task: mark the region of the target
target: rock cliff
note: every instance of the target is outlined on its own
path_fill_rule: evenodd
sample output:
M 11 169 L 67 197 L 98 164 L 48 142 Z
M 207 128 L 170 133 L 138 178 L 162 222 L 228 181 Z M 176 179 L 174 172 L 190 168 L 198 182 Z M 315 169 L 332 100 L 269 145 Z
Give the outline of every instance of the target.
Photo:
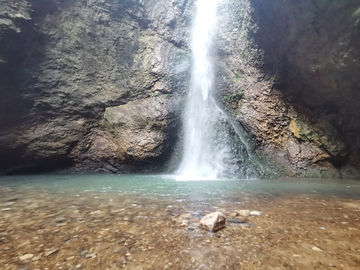
M 22 0 L 14 1 L 0 0 L 0 146 L 0 173 L 31 172 L 64 169 L 81 172 L 135 172 L 160 171 L 174 154 L 181 136 L 181 123 L 180 119 L 184 96 L 188 88 L 191 63 L 189 45 L 191 23 L 195 11 L 194 0 Z M 359 177 L 360 142 L 359 107 L 360 63 L 360 4 L 355 0 L 338 1 L 334 0 L 273 0 L 223 0 L 219 5 L 219 34 L 217 40 L 217 71 L 218 97 L 227 109 L 249 135 L 255 152 L 278 168 L 277 174 L 289 176 Z
M 218 82 L 225 104 L 235 117 L 251 135 L 257 152 L 266 156 L 282 168 L 285 175 L 325 177 L 359 177 L 359 144 L 357 139 L 359 132 L 359 82 L 360 78 L 359 49 L 360 34 L 359 13 L 360 4 L 356 1 L 309 0 L 301 1 L 290 0 L 284 1 L 248 1 L 222 1 L 221 21 L 219 43 L 219 75 Z
M 119 151 L 118 139 L 103 119 L 105 108 L 128 104 L 135 100 L 143 100 L 154 99 L 146 107 L 146 101 L 137 105 L 144 115 L 153 113 L 152 106 L 172 107 L 171 112 L 164 107 L 164 117 L 170 122 L 155 136 L 164 143 L 174 136 L 174 129 L 179 119 L 179 107 L 171 106 L 172 100 L 178 100 L 187 88 L 187 79 L 190 65 L 185 24 L 189 23 L 184 15 L 186 7 L 184 3 L 174 3 L 163 1 L 90 1 L 4 1 L 0 3 L 5 8 L 0 16 L 1 97 L 0 136 L 0 171 L 11 172 L 53 169 L 70 166 L 80 171 L 107 171 L 118 172 L 131 171 L 132 161 L 124 158 Z M 152 156 L 158 158 L 171 150 L 164 144 Z M 151 162 L 144 156 L 143 163 L 153 170 L 159 167 L 157 162 Z M 163 95 L 167 95 L 169 102 L 165 105 Z M 135 170 L 139 171 L 144 166 L 136 166 Z M 137 164 L 142 164 L 140 157 Z M 143 132 L 148 133 L 145 126 Z

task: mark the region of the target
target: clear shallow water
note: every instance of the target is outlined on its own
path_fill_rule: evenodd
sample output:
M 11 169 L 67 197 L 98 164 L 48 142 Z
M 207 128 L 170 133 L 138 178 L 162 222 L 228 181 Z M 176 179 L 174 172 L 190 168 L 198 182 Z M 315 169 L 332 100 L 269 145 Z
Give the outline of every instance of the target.
M 307 194 L 330 195 L 344 197 L 360 198 L 360 181 L 356 180 L 311 179 L 276 179 L 254 180 L 222 180 L 200 181 L 176 181 L 176 176 L 166 175 L 24 175 L 22 176 L 4 176 L 0 177 L 0 188 L 9 187 L 13 189 L 30 189 L 47 190 L 50 192 L 70 192 L 87 193 L 91 192 L 116 193 L 142 196 L 145 197 L 154 197 L 175 200 L 197 201 L 218 199 L 227 201 L 240 200 L 243 193 L 250 194 Z
M 176 181 L 176 176 L 150 175 L 27 175 L 0 177 L 0 265 L 2 270 L 27 269 L 80 269 L 94 270 L 105 269 L 241 269 L 255 270 L 264 269 L 287 269 L 290 264 L 299 270 L 318 269 L 328 269 L 330 263 L 346 270 L 358 269 L 360 246 L 360 181 L 346 180 L 290 179 L 219 181 Z M 261 216 L 249 217 L 239 225 L 229 221 L 223 230 L 213 233 L 201 229 L 198 224 L 202 217 L 211 212 L 220 211 L 230 220 L 241 208 L 263 212 Z M 27 254 L 33 256 L 31 260 L 20 259 Z M 313 247 L 320 248 L 322 252 L 313 251 Z M 54 250 L 50 256 L 45 255 Z

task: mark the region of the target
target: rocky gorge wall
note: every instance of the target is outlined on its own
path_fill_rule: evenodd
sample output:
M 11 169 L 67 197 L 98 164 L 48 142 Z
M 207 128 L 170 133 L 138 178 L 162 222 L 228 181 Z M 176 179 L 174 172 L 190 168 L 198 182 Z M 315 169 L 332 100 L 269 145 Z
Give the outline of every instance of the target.
M 1 63 L 0 170 L 4 172 L 39 171 L 70 167 L 78 171 L 101 172 L 121 172 L 154 170 L 171 151 L 169 144 L 175 139 L 179 122 L 179 102 L 175 102 L 187 88 L 187 79 L 190 65 L 187 45 L 187 19 L 184 15 L 186 6 L 168 1 L 147 1 L 143 3 L 136 1 L 40 1 L 4 1 L 0 3 L 5 8 L 0 15 Z M 105 109 L 121 105 L 127 106 L 122 113 L 130 113 L 127 118 L 134 123 L 127 123 L 132 129 L 129 140 L 123 141 L 116 137 L 121 126 L 115 114 L 110 120 L 104 118 Z M 145 114 L 143 119 L 131 117 L 131 112 Z M 136 151 L 137 146 L 142 148 L 141 158 Z
M 359 148 L 358 137 L 359 131 L 359 82 L 360 78 L 359 51 L 360 30 L 359 19 L 360 4 L 356 1 L 309 0 L 303 1 L 288 0 L 284 1 L 253 1 L 230 1 L 223 5 L 222 29 L 219 40 L 220 56 L 221 65 L 220 69 L 219 84 L 228 107 L 236 118 L 252 136 L 253 142 L 258 152 L 264 154 L 284 170 L 286 175 L 325 177 L 359 177 Z
M 191 22 L 195 11 L 194 0 L 139 0 L 26 0 L 12 1 L 0 0 L 0 83 L 0 173 L 13 173 L 64 169 L 81 172 L 138 172 L 161 171 L 169 167 L 168 160 L 177 159 L 181 138 L 181 115 L 184 97 L 188 88 L 191 60 L 189 47 Z M 217 41 L 217 73 L 218 97 L 231 114 L 250 136 L 255 152 L 274 165 L 277 174 L 287 176 L 343 177 L 360 177 L 358 162 L 360 157 L 359 124 L 359 71 L 360 7 L 357 1 L 313 0 L 297 1 L 225 0 L 220 3 L 219 35 Z

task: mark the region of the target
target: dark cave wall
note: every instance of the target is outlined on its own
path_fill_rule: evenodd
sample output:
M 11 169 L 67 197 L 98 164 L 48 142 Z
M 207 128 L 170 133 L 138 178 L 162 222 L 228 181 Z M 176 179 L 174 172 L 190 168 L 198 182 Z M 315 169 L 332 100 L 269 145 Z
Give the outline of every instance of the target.
M 295 1 L 253 1 L 251 6 L 255 9 L 254 18 L 260 28 L 255 35 L 256 41 L 265 53 L 264 58 L 266 65 L 261 68 L 268 73 L 276 75 L 275 87 L 279 89 L 287 103 L 292 107 L 290 130 L 297 144 L 312 143 L 329 156 L 329 163 L 339 170 L 343 177 L 351 176 L 357 169 L 359 156 L 360 112 L 360 75 L 360 27 L 359 20 L 360 2 L 351 0 L 341 1 L 326 0 L 308 1 Z M 267 32 L 269 38 L 264 38 Z
M 265 53 L 264 61 L 269 72 L 277 75 L 281 89 L 289 98 L 310 108 L 321 109 L 337 115 L 345 121 L 358 122 L 351 119 L 351 115 L 340 115 L 351 111 L 356 113 L 359 101 L 360 63 L 359 65 L 360 49 L 358 45 L 360 41 L 359 9 L 360 5 L 357 1 L 326 1 L 287 1 L 287 6 L 281 1 L 253 1 L 253 7 L 256 11 L 256 18 L 259 28 L 255 37 L 259 45 Z M 266 38 L 270 34 L 273 38 Z

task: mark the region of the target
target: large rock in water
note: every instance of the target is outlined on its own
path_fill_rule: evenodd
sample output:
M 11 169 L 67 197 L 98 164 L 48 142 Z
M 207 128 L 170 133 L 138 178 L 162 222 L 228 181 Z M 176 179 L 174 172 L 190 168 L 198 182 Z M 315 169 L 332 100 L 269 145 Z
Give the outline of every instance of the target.
M 210 214 L 209 214 L 202 218 L 200 222 L 200 228 L 210 231 L 215 232 L 225 227 L 226 219 L 225 215 L 220 212 L 215 212 Z
M 104 116 L 113 135 L 121 156 L 124 159 L 140 162 L 161 156 L 167 149 L 171 135 L 171 131 L 173 127 L 174 113 L 169 103 L 169 98 L 165 95 L 161 95 L 156 97 L 133 101 L 121 106 L 107 108 Z

